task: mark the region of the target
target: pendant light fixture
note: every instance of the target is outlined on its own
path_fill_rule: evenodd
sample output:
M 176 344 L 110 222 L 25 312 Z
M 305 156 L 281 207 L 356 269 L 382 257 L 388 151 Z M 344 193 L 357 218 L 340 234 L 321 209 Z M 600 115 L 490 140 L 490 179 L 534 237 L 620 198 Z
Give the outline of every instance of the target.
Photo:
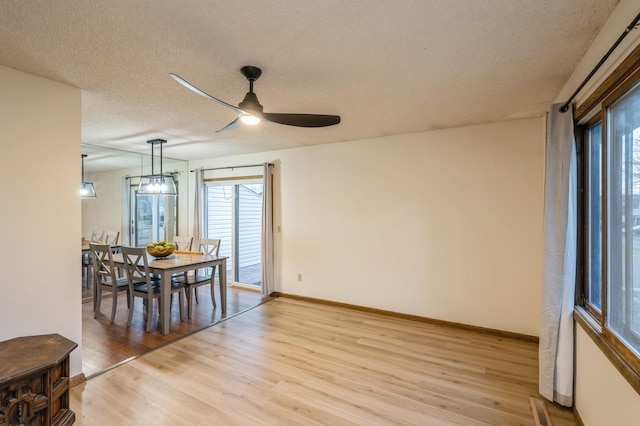
M 152 150 L 151 161 L 152 159 L 151 175 L 141 176 L 136 196 L 152 196 L 156 195 L 163 196 L 178 196 L 175 181 L 171 174 L 163 174 L 162 165 L 163 158 L 162 153 L 162 145 L 168 141 L 161 139 L 153 139 L 146 142 L 152 145 Z M 160 146 L 160 173 L 156 175 L 154 164 L 154 153 L 156 144 Z
M 84 160 L 87 155 L 85 154 L 81 154 L 82 168 L 82 178 L 80 192 L 81 198 L 97 198 L 97 197 L 94 185 L 92 182 L 86 182 L 84 172 Z

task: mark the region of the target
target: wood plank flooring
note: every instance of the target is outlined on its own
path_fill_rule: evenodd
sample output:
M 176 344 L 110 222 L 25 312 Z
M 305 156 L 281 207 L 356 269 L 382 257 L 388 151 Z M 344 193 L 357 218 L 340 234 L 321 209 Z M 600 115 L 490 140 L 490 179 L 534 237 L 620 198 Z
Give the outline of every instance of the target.
M 257 305 L 262 302 L 263 297 L 260 293 L 229 287 L 227 293 L 227 314 L 221 314 L 219 292 L 216 284 L 215 293 L 217 306 L 214 310 L 211 302 L 209 286 L 198 287 L 199 301 L 197 305 L 194 299 L 192 318 L 186 318 L 186 305 L 185 309 L 185 320 L 180 322 L 179 311 L 179 297 L 173 297 L 170 333 L 166 336 L 161 334 L 158 325 L 158 315 L 153 316 L 152 329 L 148 334 L 144 330 L 146 316 L 143 311 L 143 305 L 140 299 L 135 300 L 132 327 L 126 327 L 127 313 L 126 293 L 121 293 L 118 298 L 117 309 L 114 325 L 110 323 L 112 301 L 110 297 L 103 297 L 100 313 L 94 320 L 93 309 L 93 302 L 90 298 L 83 303 L 83 353 L 82 370 L 86 377 L 90 377 L 121 362 L 183 337 L 189 334 Z
M 539 397 L 537 390 L 537 344 L 490 335 L 333 306 L 280 297 L 160 348 L 94 377 L 71 390 L 71 406 L 80 425 L 248 425 L 302 424 L 311 425 L 535 425 L 529 397 Z M 575 425 L 571 412 L 547 403 L 554 426 Z

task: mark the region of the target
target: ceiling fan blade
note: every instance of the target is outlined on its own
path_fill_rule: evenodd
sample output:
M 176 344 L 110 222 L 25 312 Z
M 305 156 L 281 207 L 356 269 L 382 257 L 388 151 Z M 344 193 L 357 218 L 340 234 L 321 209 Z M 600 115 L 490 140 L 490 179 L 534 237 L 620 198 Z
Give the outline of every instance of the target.
M 216 134 L 225 130 L 230 130 L 239 127 L 242 123 L 240 119 L 240 116 L 238 116 L 235 120 L 229 123 L 229 124 L 222 128 L 216 131 Z
M 208 99 L 218 103 L 231 109 L 238 113 L 242 113 L 243 111 L 233 105 L 227 103 L 210 95 L 198 88 L 188 82 L 176 74 L 170 73 L 169 75 L 175 80 L 187 88 L 200 95 Z
M 309 114 L 285 113 L 263 113 L 261 117 L 265 120 L 280 124 L 301 127 L 324 127 L 334 125 L 340 123 L 340 116 L 331 115 Z
M 264 113 L 263 108 L 253 90 L 254 83 L 260 76 L 262 71 L 258 67 L 250 66 L 246 66 L 241 69 L 241 73 L 249 83 L 249 92 L 247 92 L 243 100 L 237 107 L 212 96 L 191 84 L 176 74 L 172 73 L 168 75 L 185 87 L 199 95 L 222 105 L 236 112 L 237 116 L 235 120 L 216 132 L 217 133 L 226 130 L 238 127 L 244 122 L 248 124 L 257 124 L 259 118 L 265 121 L 280 124 L 299 127 L 324 127 L 339 124 L 341 120 L 340 116 L 334 115 L 312 114 L 284 113 Z M 257 122 L 250 123 L 252 118 Z

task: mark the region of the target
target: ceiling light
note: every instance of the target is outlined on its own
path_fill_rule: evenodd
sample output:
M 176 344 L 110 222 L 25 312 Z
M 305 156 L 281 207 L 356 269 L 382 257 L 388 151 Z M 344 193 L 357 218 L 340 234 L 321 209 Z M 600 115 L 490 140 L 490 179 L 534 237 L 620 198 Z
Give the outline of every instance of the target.
M 257 125 L 261 121 L 259 117 L 252 115 L 248 114 L 244 114 L 240 116 L 241 121 L 245 124 L 252 125 Z
M 80 194 L 82 198 L 97 198 L 95 188 L 93 183 L 85 181 L 84 170 L 84 158 L 88 156 L 85 154 L 81 154 L 82 170 L 82 179 L 81 183 Z
M 161 139 L 154 139 L 146 142 L 152 145 L 152 153 L 151 157 L 152 161 L 152 166 L 151 175 L 141 176 L 137 192 L 136 193 L 137 196 L 152 196 L 156 195 L 163 196 L 178 196 L 174 177 L 170 174 L 163 174 L 162 169 L 162 162 L 163 158 L 162 153 L 162 145 L 168 141 Z M 160 173 L 155 175 L 154 162 L 154 151 L 155 145 L 160 145 Z

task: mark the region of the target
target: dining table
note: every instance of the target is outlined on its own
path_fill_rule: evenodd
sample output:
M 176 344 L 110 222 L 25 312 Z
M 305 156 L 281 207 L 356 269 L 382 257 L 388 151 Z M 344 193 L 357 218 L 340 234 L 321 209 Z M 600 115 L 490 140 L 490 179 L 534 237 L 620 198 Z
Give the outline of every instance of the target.
M 222 314 L 226 312 L 227 298 L 227 278 L 226 274 L 228 257 L 200 254 L 180 254 L 175 254 L 162 258 L 156 258 L 148 254 L 147 255 L 150 273 L 159 275 L 161 290 L 159 302 L 160 306 L 160 317 L 161 333 L 165 335 L 169 334 L 170 324 L 171 281 L 174 274 L 210 267 L 215 271 L 215 267 L 219 266 L 218 271 L 221 305 Z M 113 258 L 114 266 L 120 267 L 124 268 L 124 259 L 122 253 L 114 253 Z M 212 286 L 214 275 L 212 272 Z

